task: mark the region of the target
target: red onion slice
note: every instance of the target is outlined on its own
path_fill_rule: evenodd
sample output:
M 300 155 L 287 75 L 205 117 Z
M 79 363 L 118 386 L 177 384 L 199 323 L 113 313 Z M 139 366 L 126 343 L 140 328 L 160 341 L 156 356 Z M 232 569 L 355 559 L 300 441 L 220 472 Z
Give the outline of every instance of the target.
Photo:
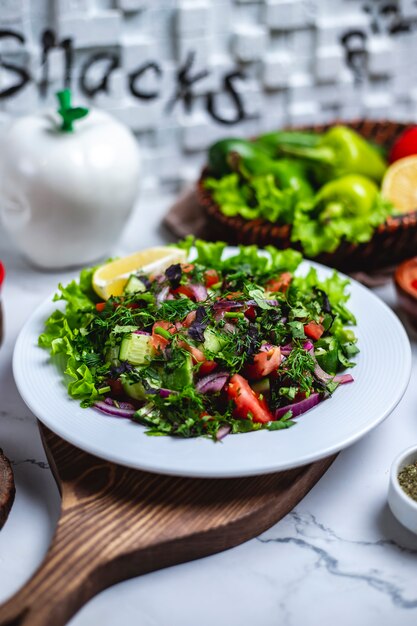
M 98 400 L 94 403 L 94 407 L 102 412 L 115 417 L 124 418 L 132 418 L 135 412 L 135 408 L 129 403 L 122 402 L 118 404 L 122 405 L 126 405 L 124 409 L 120 406 L 120 408 L 105 401 Z M 126 408 L 127 404 L 131 408 Z
M 341 375 L 334 376 L 332 380 L 337 383 L 342 384 L 353 382 L 354 380 L 353 376 L 350 374 L 341 374 Z
M 263 302 L 268 305 L 273 307 L 278 305 L 279 307 L 280 303 L 278 300 L 274 299 L 262 299 L 262 303 Z M 258 302 L 254 300 L 248 300 L 244 303 L 249 306 L 259 306 Z
M 161 290 L 157 295 L 156 297 L 156 301 L 157 305 L 159 305 L 166 300 L 169 294 L 169 286 L 164 286 Z
M 292 410 L 292 416 L 296 417 L 304 413 L 315 406 L 320 402 L 320 397 L 319 393 L 312 393 L 309 397 L 302 400 L 286 406 L 277 409 L 274 414 L 275 419 L 279 419 L 288 411 Z
M 314 347 L 312 343 L 311 347 L 306 347 L 308 343 L 311 343 L 307 341 L 303 346 L 312 356 L 315 362 L 314 374 L 318 380 L 324 383 L 330 382 L 331 381 L 336 383 L 343 384 L 349 383 L 354 381 L 352 374 L 347 374 L 333 375 L 329 374 L 322 369 L 318 362 L 314 352 Z
M 242 308 L 247 305 L 246 304 L 245 302 L 240 302 L 229 300 L 217 300 L 213 305 L 214 312 L 215 311 L 220 311 L 224 312 L 238 309 Z
M 330 381 L 341 384 L 349 383 L 354 381 L 354 380 L 351 374 L 343 374 L 332 376 L 334 375 L 329 374 L 323 370 L 317 361 L 314 355 L 314 351 L 312 351 L 312 355 L 315 361 L 314 373 L 317 379 L 324 383 L 330 382 Z
M 215 372 L 204 377 L 199 380 L 196 384 L 196 389 L 201 393 L 213 393 L 221 391 L 226 383 L 229 377 L 228 372 Z
M 207 290 L 205 286 L 204 285 L 196 284 L 191 284 L 190 282 L 189 287 L 192 292 L 196 302 L 202 302 L 206 300 L 208 296 Z
M 226 437 L 231 431 L 231 426 L 227 425 L 224 425 L 219 428 L 216 434 L 216 440 L 219 441 L 220 441 Z

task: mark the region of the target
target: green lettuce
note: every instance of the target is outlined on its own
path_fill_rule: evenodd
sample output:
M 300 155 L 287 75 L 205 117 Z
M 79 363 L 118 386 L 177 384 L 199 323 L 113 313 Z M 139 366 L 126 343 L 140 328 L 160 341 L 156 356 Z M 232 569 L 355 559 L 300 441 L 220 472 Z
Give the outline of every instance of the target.
M 219 179 L 207 178 L 205 182 L 205 187 L 212 191 L 214 200 L 220 206 L 223 213 L 228 216 L 240 216 L 248 220 L 261 218 L 274 223 L 288 224 L 292 222 L 298 194 L 292 189 L 281 190 L 277 186 L 273 175 L 269 174 L 254 176 L 244 183 L 241 182 L 241 177 L 235 172 Z
M 354 215 L 343 213 L 328 220 L 320 220 L 316 199 L 312 199 L 300 201 L 295 208 L 291 237 L 292 242 L 300 242 L 306 255 L 314 257 L 323 252 L 333 253 L 343 240 L 356 244 L 364 243 L 370 240 L 376 227 L 385 222 L 388 216 L 393 213 L 393 205 L 378 194 L 377 199 L 373 207 L 372 211 Z
M 58 309 L 52 313 L 45 323 L 45 331 L 39 336 L 38 345 L 43 348 L 49 349 L 52 357 L 62 357 L 64 372 L 69 378 L 67 385 L 69 396 L 85 401 L 90 404 L 97 398 L 99 394 L 94 383 L 95 374 L 84 361 L 87 356 L 85 336 L 88 332 L 88 326 L 93 318 L 96 297 L 91 287 L 91 280 L 95 267 L 81 272 L 79 282 L 73 281 L 66 286 L 59 285 L 60 292 L 54 296 L 54 301 L 64 300 L 66 304 L 64 311 Z

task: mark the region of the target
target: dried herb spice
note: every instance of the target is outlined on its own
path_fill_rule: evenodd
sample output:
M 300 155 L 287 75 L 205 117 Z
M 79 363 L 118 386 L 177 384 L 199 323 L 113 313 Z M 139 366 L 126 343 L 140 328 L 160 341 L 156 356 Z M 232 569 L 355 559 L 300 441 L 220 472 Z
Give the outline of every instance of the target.
M 417 462 L 406 465 L 398 475 L 398 480 L 400 485 L 406 494 L 414 500 L 417 501 Z

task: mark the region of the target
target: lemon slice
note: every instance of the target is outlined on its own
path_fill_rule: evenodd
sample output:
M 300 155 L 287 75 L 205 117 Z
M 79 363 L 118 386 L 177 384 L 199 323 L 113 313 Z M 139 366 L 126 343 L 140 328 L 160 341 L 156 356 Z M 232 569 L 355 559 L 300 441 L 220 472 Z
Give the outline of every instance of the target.
M 92 282 L 93 289 L 103 300 L 107 300 L 111 296 L 121 296 L 130 275 L 140 271 L 147 274 L 163 272 L 169 266 L 176 263 L 181 263 L 185 261 L 187 256 L 185 251 L 174 247 L 163 246 L 146 249 L 108 263 L 97 268 L 93 275 Z
M 397 209 L 403 213 L 408 213 L 417 209 L 417 155 L 401 158 L 392 164 L 386 171 L 382 184 L 382 194 L 386 199 L 390 200 Z

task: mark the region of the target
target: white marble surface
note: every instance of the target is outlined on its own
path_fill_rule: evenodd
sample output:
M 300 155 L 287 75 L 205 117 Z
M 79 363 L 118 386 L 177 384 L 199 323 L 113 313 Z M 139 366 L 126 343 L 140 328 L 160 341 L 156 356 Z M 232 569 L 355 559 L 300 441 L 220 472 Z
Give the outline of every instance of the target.
M 417 622 L 417 592 L 415 582 L 417 559 L 417 539 L 396 521 L 387 507 L 386 498 L 390 463 L 399 451 L 417 441 L 417 335 L 408 329 L 413 349 L 413 370 L 409 388 L 399 406 L 385 422 L 355 445 L 341 453 L 327 473 L 291 514 L 261 536 L 227 552 L 130 580 L 107 590 L 95 598 L 70 621 L 71 626 L 113 626 L 118 623 L 127 626 L 211 626 L 215 624 L 233 626 L 307 626 L 321 624 L 388 626 L 395 624 L 414 626 Z M 13 381 L 11 365 L 13 346 L 20 328 L 32 311 L 55 287 L 59 280 L 65 280 L 71 273 L 41 273 L 29 267 L 14 251 L 4 235 L 0 233 L 0 256 L 7 266 L 7 279 L 3 292 L 6 337 L 0 353 L 0 444 L 14 464 L 17 494 L 9 519 L 0 534 L 0 602 L 12 595 L 33 573 L 45 554 L 59 513 L 59 497 L 45 459 L 34 418 L 20 398 Z M 142 197 L 136 211 L 114 253 L 125 253 L 167 240 L 158 225 L 161 217 L 172 198 L 167 196 Z M 394 291 L 390 285 L 377 291 L 389 305 L 395 306 Z

